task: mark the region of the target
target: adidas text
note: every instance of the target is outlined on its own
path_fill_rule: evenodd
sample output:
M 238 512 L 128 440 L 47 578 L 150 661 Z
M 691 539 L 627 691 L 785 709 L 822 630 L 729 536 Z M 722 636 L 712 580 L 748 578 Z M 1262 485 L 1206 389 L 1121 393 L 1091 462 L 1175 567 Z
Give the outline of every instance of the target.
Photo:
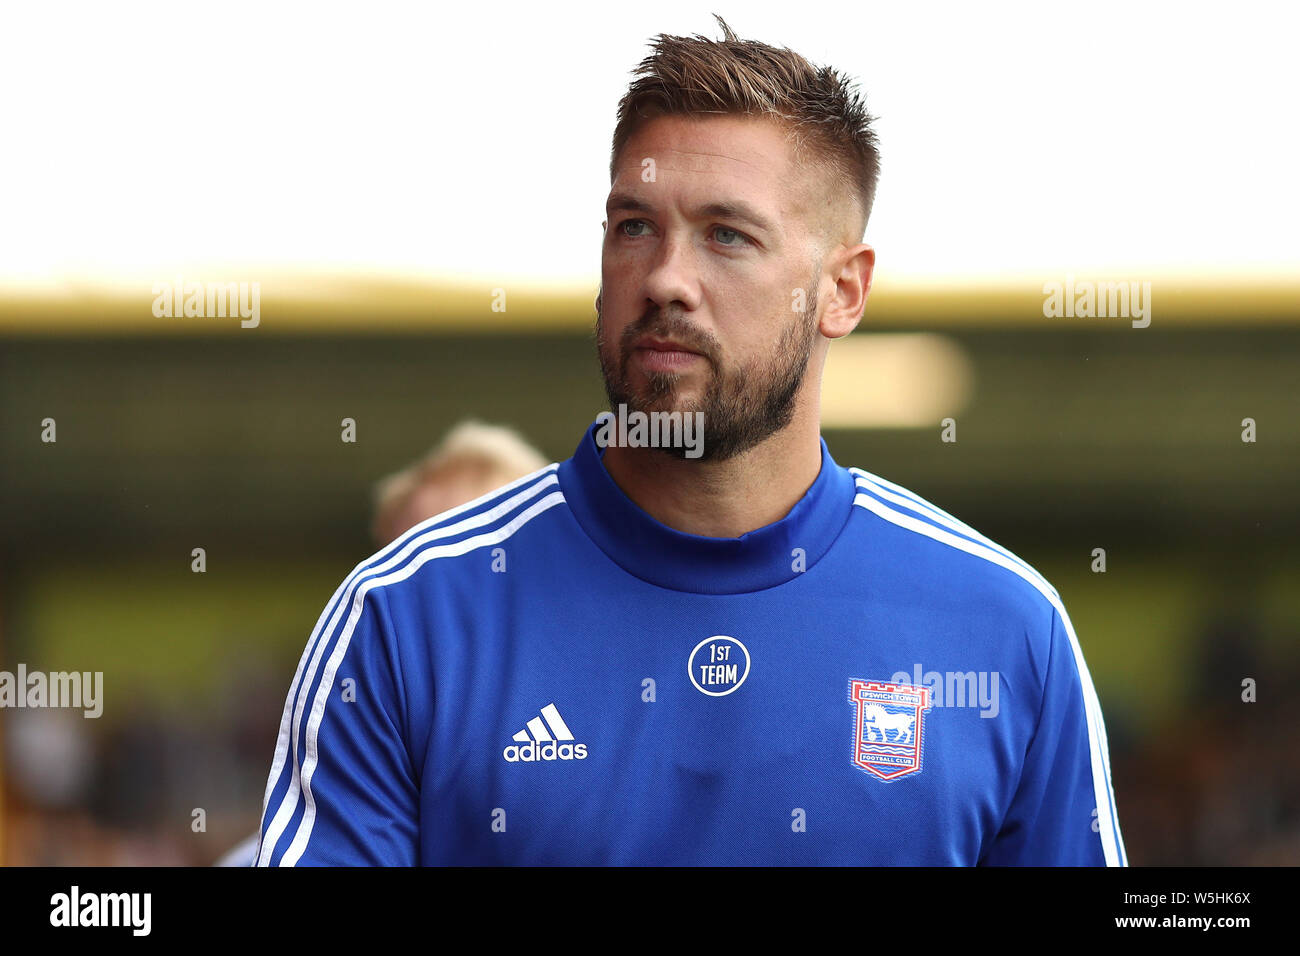
M 506 747 L 502 753 L 507 762 L 529 762 L 583 759 L 587 758 L 587 748 L 585 744 L 558 743 L 553 741 L 540 744 L 531 742 L 521 745 L 511 745 Z

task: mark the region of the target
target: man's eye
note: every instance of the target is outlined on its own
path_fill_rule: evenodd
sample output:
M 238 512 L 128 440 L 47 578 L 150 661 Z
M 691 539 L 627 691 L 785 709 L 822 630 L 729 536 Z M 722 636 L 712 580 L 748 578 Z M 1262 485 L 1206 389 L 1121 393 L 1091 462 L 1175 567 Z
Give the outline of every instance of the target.
M 726 227 L 718 226 L 713 229 L 721 244 L 727 247 L 738 247 L 749 245 L 750 241 L 742 232 Z M 627 238 L 637 238 L 643 236 L 645 232 L 629 232 L 629 228 L 648 227 L 648 223 L 641 219 L 627 219 L 618 224 L 618 229 Z
M 719 236 L 721 243 L 725 246 L 739 246 L 748 244 L 749 240 L 743 234 L 736 230 L 721 226 L 715 228 L 715 235 Z M 736 241 L 727 241 L 721 237 L 725 234 L 729 234 L 736 237 Z

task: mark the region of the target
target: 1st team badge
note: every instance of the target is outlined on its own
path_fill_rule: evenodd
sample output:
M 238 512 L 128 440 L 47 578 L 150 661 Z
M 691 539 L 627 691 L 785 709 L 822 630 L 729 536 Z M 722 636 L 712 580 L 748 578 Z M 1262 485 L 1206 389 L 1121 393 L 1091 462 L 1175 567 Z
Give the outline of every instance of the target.
M 924 715 L 930 708 L 930 688 L 876 681 L 850 679 L 850 699 L 856 710 L 853 762 L 860 769 L 885 781 L 920 772 L 924 737 Z
M 710 697 L 721 697 L 734 693 L 745 681 L 750 671 L 750 655 L 744 644 L 734 637 L 717 635 L 700 641 L 690 653 L 687 664 L 688 676 L 697 690 Z

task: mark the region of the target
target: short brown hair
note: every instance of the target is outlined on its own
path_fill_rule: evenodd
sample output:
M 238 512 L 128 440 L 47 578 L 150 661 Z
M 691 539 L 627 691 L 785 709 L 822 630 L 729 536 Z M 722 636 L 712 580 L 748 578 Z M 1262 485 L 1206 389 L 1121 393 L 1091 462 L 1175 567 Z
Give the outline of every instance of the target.
M 635 78 L 619 104 L 610 160 L 611 182 L 615 177 L 620 152 L 637 129 L 646 121 L 664 115 L 732 114 L 767 115 L 787 125 L 796 161 L 827 177 L 828 182 L 857 197 L 863 233 L 873 205 L 879 170 L 878 140 L 870 125 L 874 121 L 853 84 L 830 67 L 818 67 L 788 48 L 778 49 L 758 41 L 740 40 L 721 17 L 714 14 L 725 36 L 718 42 L 699 35 L 692 38 L 660 34 L 653 42 L 653 51 L 634 71 Z

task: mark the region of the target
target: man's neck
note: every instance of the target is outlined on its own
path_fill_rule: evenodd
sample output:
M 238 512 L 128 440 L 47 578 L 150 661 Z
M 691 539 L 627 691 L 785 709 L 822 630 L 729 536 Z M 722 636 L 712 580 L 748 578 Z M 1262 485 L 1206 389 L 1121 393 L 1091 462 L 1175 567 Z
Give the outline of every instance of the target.
M 664 525 L 684 533 L 710 537 L 735 538 L 784 518 L 817 479 L 821 465 L 820 435 L 815 417 L 810 423 L 797 421 L 749 450 L 726 461 L 715 462 L 676 458 L 656 448 L 609 446 L 603 456 L 604 467 L 619 488 L 643 510 Z

